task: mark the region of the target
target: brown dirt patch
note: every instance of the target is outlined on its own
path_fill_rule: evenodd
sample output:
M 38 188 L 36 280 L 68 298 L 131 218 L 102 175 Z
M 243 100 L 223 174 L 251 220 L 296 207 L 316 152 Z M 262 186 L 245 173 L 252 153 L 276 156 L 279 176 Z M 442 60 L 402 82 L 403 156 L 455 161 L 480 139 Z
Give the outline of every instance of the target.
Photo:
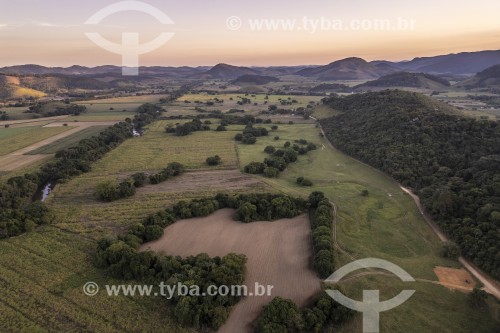
M 155 185 L 148 186 L 138 189 L 138 194 L 148 194 L 162 192 L 182 192 L 202 189 L 205 191 L 222 191 L 227 192 L 229 191 L 240 190 L 244 188 L 251 188 L 257 191 L 265 187 L 265 184 L 256 177 L 253 177 L 242 173 L 236 169 L 234 170 L 216 170 L 189 172 L 178 177 L 173 178 L 165 182 Z
M 0 156 L 0 171 L 12 171 L 17 169 L 23 167 L 30 165 L 47 157 L 49 155 L 21 155 L 7 154 L 9 155 Z
M 469 291 L 475 287 L 476 283 L 471 274 L 463 268 L 457 269 L 438 266 L 433 269 L 440 282 L 444 286 L 451 289 L 457 289 Z
M 274 297 L 279 296 L 293 300 L 299 306 L 303 306 L 315 294 L 320 291 L 320 280 L 310 268 L 312 252 L 311 237 L 309 221 L 305 214 L 292 219 L 285 219 L 272 222 L 255 222 L 246 224 L 232 220 L 234 211 L 229 209 L 222 209 L 207 217 L 190 219 L 179 221 L 165 229 L 162 239 L 142 245 L 141 250 L 151 249 L 151 250 L 184 257 L 201 253 L 207 253 L 211 256 L 223 256 L 229 253 L 236 253 L 245 254 L 248 258 L 245 284 L 251 292 L 257 282 L 263 285 L 273 285 L 272 295 L 261 297 L 247 297 L 243 299 L 234 307 L 228 320 L 218 333 L 239 333 L 252 332 L 251 324 L 261 312 L 262 306 L 269 303 Z

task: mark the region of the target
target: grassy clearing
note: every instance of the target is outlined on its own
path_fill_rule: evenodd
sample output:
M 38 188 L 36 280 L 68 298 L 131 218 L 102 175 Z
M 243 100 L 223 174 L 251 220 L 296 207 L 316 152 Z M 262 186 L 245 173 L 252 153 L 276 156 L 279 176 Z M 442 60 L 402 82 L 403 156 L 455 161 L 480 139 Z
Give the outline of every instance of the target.
M 226 112 L 232 109 L 244 110 L 245 113 L 256 115 L 261 111 L 268 110 L 269 105 L 276 105 L 280 107 L 280 100 L 286 100 L 290 101 L 295 100 L 298 102 L 290 105 L 284 105 L 283 108 L 290 109 L 295 109 L 299 107 L 305 107 L 311 102 L 316 103 L 320 101 L 321 97 L 316 96 L 288 95 L 269 95 L 266 100 L 266 94 L 254 94 L 256 95 L 242 93 L 240 94 L 227 94 L 223 93 L 212 95 L 205 93 L 198 94 L 187 94 L 178 99 L 173 105 L 169 107 L 169 115 L 186 114 L 196 114 L 195 108 L 199 107 L 205 110 L 210 111 L 218 110 Z M 251 103 L 242 105 L 236 104 L 241 98 L 246 98 L 250 99 Z M 222 103 L 215 102 L 215 99 L 224 100 Z M 207 105 L 207 102 L 214 102 L 214 105 Z M 295 117 L 289 120 L 297 120 L 301 117 Z
M 267 145 L 282 146 L 285 142 L 303 138 L 319 145 L 319 149 L 299 158 L 298 162 L 292 165 L 277 179 L 264 179 L 266 183 L 281 191 L 296 195 L 300 193 L 306 195 L 314 190 L 322 191 L 339 206 L 338 216 L 337 237 L 340 244 L 355 258 L 364 258 L 371 257 L 385 259 L 401 266 L 416 278 L 438 281 L 432 269 L 437 265 L 442 266 L 459 267 L 457 262 L 443 259 L 438 256 L 440 242 L 424 221 L 410 197 L 403 193 L 395 182 L 381 173 L 329 147 L 319 135 L 319 130 L 313 125 L 281 125 L 277 131 L 268 137 L 258 139 L 255 145 L 237 145 L 242 166 L 252 161 L 262 161 L 266 155 L 263 150 Z M 482 313 L 469 307 L 466 295 L 458 292 L 452 292 L 441 286 L 421 282 L 414 286 L 417 291 L 415 299 L 399 307 L 397 311 L 384 312 L 384 324 L 389 332 L 423 332 L 429 329 L 413 329 L 423 327 L 419 322 L 424 318 L 433 318 L 429 324 L 436 332 L 476 332 L 469 329 L 470 325 L 462 325 L 467 320 L 464 314 L 472 310 L 474 318 L 480 318 L 484 324 L 477 326 L 482 332 L 488 332 L 490 318 L 487 313 Z M 350 292 L 366 289 L 378 289 L 385 285 L 388 281 L 378 281 L 367 278 L 368 282 L 361 281 L 357 288 L 350 288 Z M 312 180 L 315 185 L 311 188 L 305 188 L 295 185 L 295 179 L 300 176 L 304 176 Z M 353 260 L 340 252 L 336 258 L 337 268 Z M 279 135 L 280 141 L 273 141 L 273 135 Z M 361 192 L 366 189 L 370 193 L 362 197 Z M 347 332 L 355 332 L 357 328 L 343 330 Z M 391 298 L 382 293 L 382 299 Z
M 108 154 L 94 165 L 93 172 L 97 174 L 116 174 L 124 172 L 139 171 L 153 172 L 164 168 L 168 163 L 176 161 L 183 164 L 189 169 L 196 169 L 207 168 L 205 161 L 208 156 L 219 155 L 222 159 L 222 163 L 218 168 L 237 168 L 237 159 L 233 132 L 218 132 L 214 131 L 196 132 L 188 136 L 182 137 L 174 136 L 165 132 L 165 128 L 170 121 L 159 121 L 149 126 L 144 136 L 128 140 L 119 147 Z
M 25 127 L 21 128 L 8 128 L 0 129 L 0 156 L 7 154 L 31 145 L 48 138 L 71 129 L 71 127 L 54 127 L 50 128 L 36 127 Z
M 92 136 L 96 136 L 106 128 L 105 126 L 96 126 L 94 127 L 90 127 L 82 130 L 74 134 L 56 141 L 52 143 L 32 151 L 28 153 L 29 155 L 44 154 L 54 154 L 63 149 L 76 145 L 79 141 Z

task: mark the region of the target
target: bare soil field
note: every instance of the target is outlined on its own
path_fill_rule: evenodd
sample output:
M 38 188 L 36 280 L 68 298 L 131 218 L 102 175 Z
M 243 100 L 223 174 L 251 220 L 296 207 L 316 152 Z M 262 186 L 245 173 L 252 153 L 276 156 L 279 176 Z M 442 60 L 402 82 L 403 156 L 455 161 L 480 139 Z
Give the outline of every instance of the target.
M 320 291 L 320 280 L 311 269 L 312 243 L 308 217 L 304 214 L 292 219 L 284 219 L 272 222 L 265 221 L 248 223 L 242 223 L 233 220 L 234 209 L 222 209 L 207 217 L 187 219 L 178 222 L 166 228 L 163 237 L 156 241 L 144 244 L 140 250 L 150 250 L 185 257 L 202 253 L 207 253 L 211 256 L 223 256 L 229 253 L 245 254 L 248 258 L 245 284 L 250 292 L 254 291 L 255 283 L 274 286 L 271 296 L 243 298 L 233 309 L 227 322 L 219 329 L 218 333 L 252 332 L 251 324 L 261 312 L 262 307 L 271 301 L 276 296 L 292 299 L 298 306 L 303 306 L 315 294 Z
M 462 268 L 458 269 L 443 267 L 438 266 L 434 268 L 434 271 L 442 285 L 450 289 L 456 289 L 472 291 L 476 284 L 474 279 L 468 271 Z

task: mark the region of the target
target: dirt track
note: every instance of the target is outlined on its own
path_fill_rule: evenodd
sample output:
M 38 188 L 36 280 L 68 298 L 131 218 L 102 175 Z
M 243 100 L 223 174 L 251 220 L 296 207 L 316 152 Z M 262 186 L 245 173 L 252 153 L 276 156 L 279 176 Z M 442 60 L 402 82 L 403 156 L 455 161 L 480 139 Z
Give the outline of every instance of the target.
M 461 264 L 475 277 L 484 285 L 484 290 L 489 293 L 493 295 L 498 299 L 500 299 L 500 288 L 498 282 L 483 272 L 468 260 L 462 256 L 458 258 L 458 259 Z M 420 201 L 419 197 L 410 190 L 402 186 L 400 186 L 403 191 L 411 196 L 425 220 L 427 223 L 440 239 L 440 240 L 444 242 L 449 241 L 448 237 L 446 236 L 434 222 L 428 213 L 424 209 Z
M 239 333 L 252 332 L 251 324 L 259 314 L 263 306 L 271 301 L 274 297 L 279 296 L 291 299 L 299 306 L 303 306 L 310 298 L 320 290 L 320 280 L 310 268 L 312 249 L 309 221 L 306 215 L 302 215 L 293 219 L 287 219 L 271 222 L 255 222 L 246 224 L 232 220 L 234 210 L 222 209 L 207 217 L 191 219 L 180 221 L 165 229 L 165 234 L 161 239 L 142 245 L 141 250 L 150 249 L 156 251 L 163 251 L 171 255 L 187 256 L 202 253 L 207 253 L 212 256 L 223 256 L 231 252 L 245 254 L 248 258 L 245 284 L 251 293 L 257 281 L 262 285 L 273 285 L 272 296 L 256 297 L 247 297 L 243 299 L 234 307 L 228 320 L 218 333 Z
M 68 130 L 36 143 L 13 152 L 6 155 L 0 156 L 0 171 L 12 171 L 18 168 L 26 166 L 44 158 L 48 155 L 24 155 L 30 152 L 44 146 L 52 143 L 58 140 L 69 136 L 87 128 L 95 126 L 110 126 L 116 123 L 114 122 L 78 122 L 76 123 L 71 123 L 71 129 Z M 43 127 L 60 127 L 64 126 L 64 123 L 60 123 L 54 122 Z

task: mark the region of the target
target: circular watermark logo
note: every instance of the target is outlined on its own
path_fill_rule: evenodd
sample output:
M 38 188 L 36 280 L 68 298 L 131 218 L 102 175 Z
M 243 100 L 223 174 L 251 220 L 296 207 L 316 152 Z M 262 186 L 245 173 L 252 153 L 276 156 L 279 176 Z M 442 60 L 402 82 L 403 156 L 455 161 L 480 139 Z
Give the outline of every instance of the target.
M 241 18 L 237 16 L 229 16 L 226 21 L 226 25 L 229 30 L 235 31 L 240 30 L 243 24 L 243 22 Z
M 91 297 L 97 295 L 99 291 L 99 287 L 97 283 L 93 282 L 88 282 L 83 286 L 83 290 L 84 294 Z

